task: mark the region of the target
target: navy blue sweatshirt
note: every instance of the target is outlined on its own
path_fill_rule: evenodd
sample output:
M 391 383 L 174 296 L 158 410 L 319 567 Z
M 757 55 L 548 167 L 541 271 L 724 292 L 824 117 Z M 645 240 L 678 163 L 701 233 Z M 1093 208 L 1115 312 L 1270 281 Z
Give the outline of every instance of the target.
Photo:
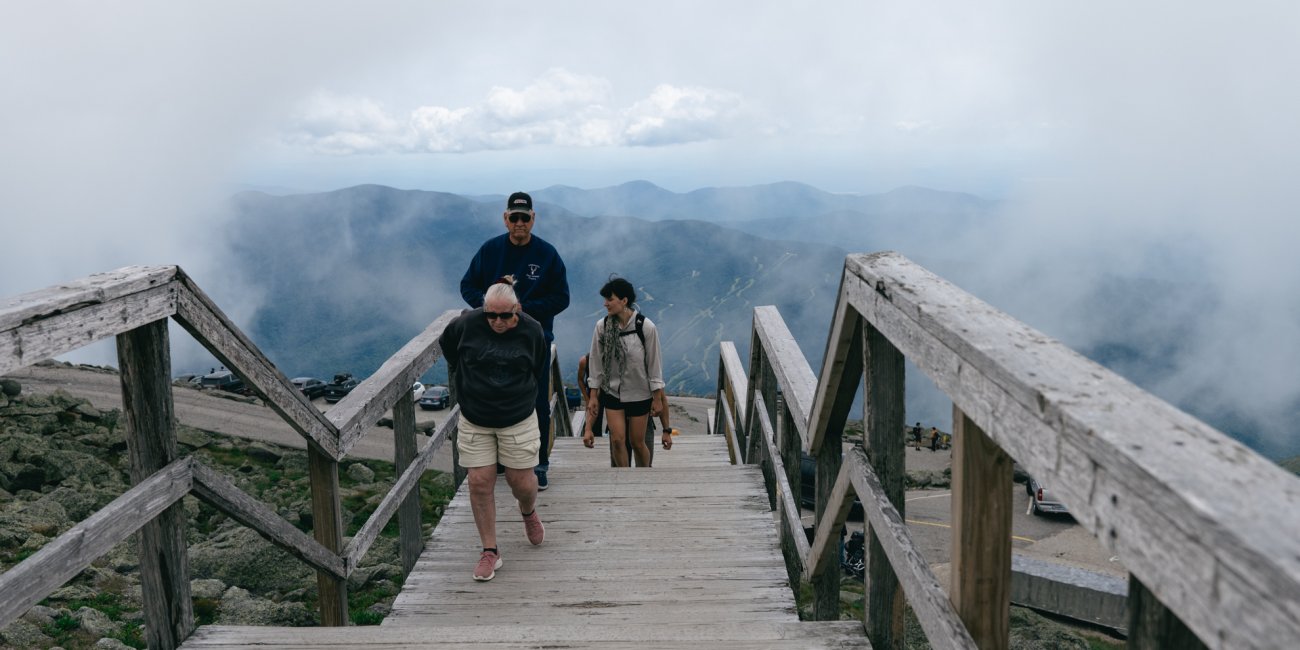
M 507 427 L 521 422 L 533 413 L 540 383 L 546 378 L 549 360 L 549 347 L 538 322 L 522 313 L 515 327 L 499 334 L 492 330 L 481 308 L 465 311 L 448 325 L 438 340 L 449 367 L 455 369 L 453 388 L 463 416 L 476 425 L 495 428 Z
M 553 340 L 553 318 L 569 306 L 570 299 L 566 267 L 554 246 L 533 234 L 528 244 L 517 246 L 509 242 L 509 234 L 503 234 L 486 241 L 473 257 L 460 283 L 461 296 L 473 308 L 482 307 L 487 288 L 502 276 L 513 275 L 516 281 L 514 289 L 524 311 L 540 323 L 548 342 Z

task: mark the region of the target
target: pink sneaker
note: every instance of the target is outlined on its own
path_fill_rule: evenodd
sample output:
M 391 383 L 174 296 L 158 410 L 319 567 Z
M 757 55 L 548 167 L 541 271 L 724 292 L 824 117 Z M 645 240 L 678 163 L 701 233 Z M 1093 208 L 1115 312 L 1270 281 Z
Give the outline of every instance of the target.
M 543 542 L 544 536 L 544 527 L 536 510 L 531 514 L 524 517 L 525 530 L 528 541 L 533 545 L 539 545 Z
M 502 566 L 503 562 L 498 553 L 494 553 L 490 551 L 483 551 L 474 571 L 474 579 L 477 581 L 488 581 L 494 578 L 496 569 L 498 569 Z

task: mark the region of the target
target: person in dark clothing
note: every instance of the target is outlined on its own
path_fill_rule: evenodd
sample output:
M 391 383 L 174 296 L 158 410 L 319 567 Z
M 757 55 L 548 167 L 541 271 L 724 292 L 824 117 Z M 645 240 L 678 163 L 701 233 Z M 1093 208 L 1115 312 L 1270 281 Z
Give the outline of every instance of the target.
M 552 245 L 532 233 L 537 218 L 531 197 L 523 192 L 514 192 L 509 198 L 502 219 L 507 232 L 484 243 L 473 257 L 460 283 L 460 292 L 466 303 L 475 308 L 482 307 L 485 293 L 497 279 L 509 276 L 515 281 L 514 288 L 523 312 L 539 323 L 548 343 L 554 340 L 553 329 L 554 318 L 568 307 L 570 299 L 566 268 L 560 255 Z M 550 415 L 547 380 L 539 384 L 534 406 L 543 440 L 536 469 L 540 490 L 549 487 Z
M 534 470 L 541 439 L 533 409 L 538 383 L 547 379 L 549 348 L 539 323 L 522 312 L 508 281 L 489 287 L 483 307 L 465 311 L 445 327 L 438 342 L 452 372 L 452 385 L 461 410 L 457 426 L 457 447 L 460 465 L 467 469 L 471 507 L 483 547 L 473 578 L 478 581 L 491 580 L 502 563 L 496 539 L 495 483 L 497 463 L 505 465 L 505 476 L 523 517 L 526 538 L 534 545 L 542 544 L 545 530 L 536 511 L 538 484 Z

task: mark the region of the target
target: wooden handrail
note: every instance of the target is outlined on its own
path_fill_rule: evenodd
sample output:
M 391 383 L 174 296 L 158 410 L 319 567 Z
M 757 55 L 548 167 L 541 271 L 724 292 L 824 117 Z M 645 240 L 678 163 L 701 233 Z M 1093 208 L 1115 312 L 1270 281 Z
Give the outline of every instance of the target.
M 412 462 L 397 480 L 367 521 L 350 542 L 344 552 L 349 573 L 355 568 L 406 497 L 418 484 L 420 478 L 432 461 L 434 455 L 457 427 L 460 407 L 457 405 L 451 409 L 441 425 Z
M 233 519 L 257 532 L 269 541 L 287 551 L 315 569 L 327 572 L 339 578 L 346 578 L 350 568 L 336 555 L 321 545 L 311 537 L 289 524 L 273 510 L 242 490 L 222 474 L 195 460 L 193 464 L 193 492 L 197 497 Z
M 852 346 L 900 365 L 904 355 L 953 399 L 955 416 L 995 444 L 990 453 L 1007 452 L 1033 474 L 1054 487 L 1079 522 L 1120 558 L 1134 577 L 1134 588 L 1149 591 L 1178 618 L 1142 617 L 1189 627 L 1209 647 L 1282 647 L 1300 637 L 1300 517 L 1274 517 L 1275 512 L 1300 512 L 1300 481 L 1253 451 L 894 253 L 848 256 L 820 377 L 814 388 L 805 363 L 773 307 L 755 308 L 747 418 L 739 427 L 752 435 L 761 432 L 769 458 L 778 456 L 763 395 L 783 395 L 790 424 L 815 456 L 824 445 L 822 438 L 842 415 L 851 387 L 862 379 Z M 942 647 L 965 647 L 972 635 L 938 604 L 939 587 L 906 537 L 899 505 L 891 503 L 860 448 L 831 483 L 818 482 L 831 492 L 817 526 L 817 538 L 803 561 L 810 579 L 838 569 L 828 559 L 849 495 L 842 479 L 846 471 L 891 562 L 922 620 L 938 621 L 926 634 Z M 902 443 L 901 409 L 885 419 L 872 441 L 879 455 Z M 901 375 L 890 369 L 879 397 L 901 403 Z M 719 422 L 727 418 L 726 395 L 738 382 L 721 376 L 715 409 Z M 774 472 L 768 489 L 781 493 L 779 472 Z M 969 539 L 987 539 L 1000 533 L 989 529 Z M 898 481 L 899 465 L 889 464 L 890 481 Z M 984 521 L 954 522 L 954 526 L 984 526 Z
M 173 316 L 176 311 L 176 277 L 178 270 L 175 266 L 132 266 L 105 273 L 96 274 L 68 283 L 19 295 L 0 303 L 0 374 L 66 353 L 98 340 L 126 332 L 148 323 Z
M 762 396 L 755 396 L 754 414 L 757 418 L 767 453 L 767 459 L 773 478 L 771 486 L 775 491 L 775 499 L 779 506 L 785 528 L 785 533 L 795 546 L 799 563 L 798 570 L 799 575 L 806 573 L 809 544 L 803 530 L 799 506 L 791 489 L 784 462 L 778 449 L 772 424 L 768 418 Z
M 0 374 L 108 337 L 117 336 L 124 376 L 123 384 L 128 420 L 145 412 L 171 413 L 165 319 L 172 317 L 265 400 L 268 405 L 308 440 L 317 539 L 302 533 L 216 471 L 185 457 L 154 471 L 159 449 L 174 448 L 174 429 L 151 422 L 140 423 L 152 435 L 132 437 L 127 447 L 146 445 L 148 454 L 132 453 L 132 474 L 138 485 L 45 546 L 41 551 L 0 575 L 0 627 L 6 624 L 141 526 L 160 526 L 164 535 L 181 535 L 183 523 L 163 515 L 179 498 L 191 492 L 319 571 L 323 623 L 346 624 L 346 580 L 394 512 L 401 509 L 404 566 L 413 565 L 420 526 L 415 486 L 439 446 L 455 428 L 455 411 L 421 452 L 406 465 L 399 449 L 397 461 L 403 473 L 349 548 L 331 545 L 341 538 L 341 523 L 326 515 L 338 512 L 337 465 L 370 425 L 391 407 L 401 430 L 413 437 L 414 415 L 410 387 L 438 358 L 437 338 L 459 310 L 444 313 L 390 359 L 326 417 L 316 409 L 179 267 L 129 267 L 18 296 L 0 303 Z M 144 576 L 146 604 L 189 603 L 188 582 Z M 150 640 L 151 646 L 174 647 L 190 632 L 192 620 L 182 615 Z M 148 568 L 142 563 L 141 571 L 185 573 L 184 543 L 166 560 L 180 566 Z M 121 347 L 138 339 L 142 350 Z M 163 410 L 149 400 L 168 401 Z
M 160 471 L 128 490 L 101 509 L 64 532 L 28 558 L 0 574 L 0 627 L 7 625 L 54 590 L 74 577 L 98 558 L 126 539 L 173 504 L 189 493 L 192 482 L 192 466 L 189 457 L 172 462 Z
M 437 341 L 448 324 L 460 314 L 460 310 L 449 310 L 444 312 L 425 329 L 385 362 L 374 374 L 364 380 L 325 415 L 339 433 L 339 457 L 344 456 L 361 439 L 367 428 L 376 422 L 397 403 L 398 398 L 405 392 L 409 393 L 413 384 L 436 360 L 441 352 Z

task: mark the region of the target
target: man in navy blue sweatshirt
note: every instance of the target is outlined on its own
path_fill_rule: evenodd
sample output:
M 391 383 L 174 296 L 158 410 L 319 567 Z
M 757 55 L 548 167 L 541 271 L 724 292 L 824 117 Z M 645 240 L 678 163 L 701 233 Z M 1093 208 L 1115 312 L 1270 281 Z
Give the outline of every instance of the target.
M 508 199 L 503 221 L 507 232 L 484 243 L 473 257 L 460 283 L 461 295 L 472 308 L 483 307 L 485 291 L 497 280 L 508 275 L 515 279 L 514 289 L 524 312 L 541 324 L 548 346 L 554 340 L 553 325 L 555 316 L 568 307 L 570 300 L 566 268 L 554 246 L 531 233 L 537 220 L 531 197 L 523 192 L 514 192 Z M 543 437 L 536 469 L 539 490 L 548 488 L 550 412 L 547 397 L 547 385 L 538 385 L 536 409 L 539 430 Z

